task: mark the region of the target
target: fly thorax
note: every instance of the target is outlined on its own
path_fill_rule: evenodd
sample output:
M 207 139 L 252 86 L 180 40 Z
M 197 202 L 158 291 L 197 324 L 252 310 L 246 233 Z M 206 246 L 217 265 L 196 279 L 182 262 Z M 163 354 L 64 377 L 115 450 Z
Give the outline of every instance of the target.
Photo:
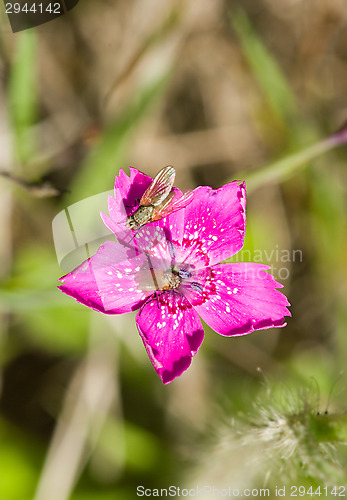
M 150 205 L 148 206 L 142 206 L 141 204 L 132 216 L 133 218 L 139 226 L 145 225 L 147 223 L 151 221 L 152 215 L 154 210 L 154 206 Z

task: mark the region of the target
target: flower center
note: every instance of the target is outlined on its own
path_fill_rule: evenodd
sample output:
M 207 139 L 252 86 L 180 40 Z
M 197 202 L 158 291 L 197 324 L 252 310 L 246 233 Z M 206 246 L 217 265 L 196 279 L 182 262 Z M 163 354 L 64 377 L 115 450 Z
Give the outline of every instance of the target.
M 180 286 L 182 279 L 177 272 L 173 271 L 167 271 L 167 272 L 163 274 L 163 286 L 159 289 L 162 291 L 174 289 L 178 288 Z
M 155 269 L 151 268 L 149 269 L 145 269 L 137 273 L 136 280 L 138 284 L 137 288 L 142 291 L 164 291 L 177 289 L 180 285 L 182 281 L 182 277 L 173 269 L 168 269 L 164 271 L 160 269 Z

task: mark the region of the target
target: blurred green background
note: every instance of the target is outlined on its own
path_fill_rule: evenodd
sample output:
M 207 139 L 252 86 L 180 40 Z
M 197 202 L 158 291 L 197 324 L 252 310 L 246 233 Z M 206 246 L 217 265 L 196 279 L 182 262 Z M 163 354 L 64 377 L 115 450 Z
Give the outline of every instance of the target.
M 347 11 L 343 0 L 226 0 L 172 1 L 82 0 L 69 14 L 37 28 L 13 34 L 1 4 L 0 63 L 0 500 L 111 500 L 136 498 L 136 487 L 159 488 L 212 485 L 222 488 L 268 488 L 275 499 L 275 486 L 287 485 L 288 499 L 291 485 L 305 485 L 304 497 L 311 498 L 308 488 L 346 484 L 347 444 L 346 400 L 347 316 L 346 218 L 347 150 L 329 139 L 347 120 Z M 206 338 L 190 369 L 165 388 L 153 370 L 136 329 L 134 313 L 110 318 L 81 306 L 55 289 L 62 272 L 57 261 L 52 236 L 52 220 L 59 211 L 82 199 L 112 188 L 118 169 L 132 165 L 152 176 L 168 163 L 176 168 L 176 186 L 184 190 L 207 184 L 215 188 L 233 179 L 246 179 L 248 190 L 246 246 L 236 259 L 261 261 L 271 266 L 291 304 L 292 317 L 284 329 L 264 330 L 245 337 L 223 338 L 206 327 Z M 321 491 L 323 497 L 334 498 L 333 490 Z

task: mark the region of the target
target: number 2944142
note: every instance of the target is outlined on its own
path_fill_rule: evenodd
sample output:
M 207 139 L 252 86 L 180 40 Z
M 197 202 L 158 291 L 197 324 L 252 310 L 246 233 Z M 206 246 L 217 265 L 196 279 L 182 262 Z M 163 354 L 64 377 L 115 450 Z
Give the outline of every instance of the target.
M 48 3 L 44 2 L 27 2 L 22 4 L 18 2 L 11 3 L 7 2 L 5 5 L 7 15 L 8 14 L 21 14 L 19 13 L 41 14 L 45 13 L 50 14 L 63 14 L 61 2 L 52 2 Z

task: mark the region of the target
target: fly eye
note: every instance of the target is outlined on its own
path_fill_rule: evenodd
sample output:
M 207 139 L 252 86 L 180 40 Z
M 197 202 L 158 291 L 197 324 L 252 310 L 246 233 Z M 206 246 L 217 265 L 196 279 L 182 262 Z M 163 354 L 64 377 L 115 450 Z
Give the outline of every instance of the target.
M 182 269 L 178 271 L 180 272 L 178 273 L 180 278 L 182 279 L 186 279 L 191 277 L 191 273 L 189 271 Z
M 193 282 L 190 284 L 192 289 L 196 291 L 202 292 L 203 288 L 199 283 Z

